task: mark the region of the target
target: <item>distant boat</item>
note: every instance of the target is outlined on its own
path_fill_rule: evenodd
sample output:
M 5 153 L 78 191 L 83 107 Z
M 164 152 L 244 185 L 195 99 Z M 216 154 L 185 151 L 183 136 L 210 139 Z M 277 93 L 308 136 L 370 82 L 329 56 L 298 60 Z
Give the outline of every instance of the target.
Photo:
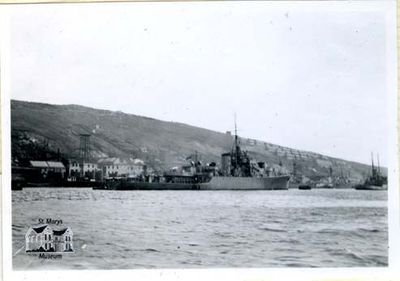
M 315 186 L 315 188 L 326 189 L 333 189 L 334 187 L 335 186 L 331 183 L 317 183 Z
M 378 167 L 374 167 L 373 154 L 372 157 L 371 173 L 362 184 L 358 184 L 353 187 L 357 190 L 387 190 L 387 177 L 382 175 L 379 164 L 379 157 L 378 160 Z
M 311 185 L 299 185 L 298 189 L 301 190 L 311 190 L 312 189 Z
M 387 185 L 378 186 L 376 185 L 370 185 L 363 184 L 359 184 L 354 186 L 354 188 L 357 190 L 387 190 Z

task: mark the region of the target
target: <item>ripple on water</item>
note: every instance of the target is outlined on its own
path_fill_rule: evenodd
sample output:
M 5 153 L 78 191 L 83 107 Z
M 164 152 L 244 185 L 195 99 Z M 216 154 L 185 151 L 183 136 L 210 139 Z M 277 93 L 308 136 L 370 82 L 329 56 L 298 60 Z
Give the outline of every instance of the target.
M 276 232 L 287 232 L 287 230 L 283 229 L 274 228 L 270 227 L 259 227 L 258 229 L 265 231 Z

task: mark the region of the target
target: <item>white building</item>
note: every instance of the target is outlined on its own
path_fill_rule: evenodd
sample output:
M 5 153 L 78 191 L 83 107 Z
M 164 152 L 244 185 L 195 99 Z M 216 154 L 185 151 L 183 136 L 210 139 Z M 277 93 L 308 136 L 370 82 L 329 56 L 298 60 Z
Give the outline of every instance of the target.
M 144 168 L 144 164 L 143 160 L 139 159 L 134 159 L 130 158 L 126 159 L 116 158 L 103 158 L 98 161 L 98 166 L 102 171 L 104 178 L 121 177 L 133 176 L 137 176 L 143 173 Z
M 70 181 L 75 181 L 79 178 L 84 177 L 91 179 L 95 179 L 96 177 L 96 172 L 100 172 L 101 170 L 98 166 L 98 164 L 94 162 L 82 162 L 78 160 L 70 160 L 69 163 L 69 173 L 68 173 Z
M 113 157 L 115 158 L 102 158 L 95 162 L 80 162 L 77 160 L 70 160 L 69 171 L 69 178 L 71 181 L 75 181 L 80 178 L 84 178 L 100 180 L 100 179 L 105 178 L 120 177 L 137 176 L 143 173 L 144 167 L 144 161 L 140 159 L 136 159 L 130 158 L 124 159 Z

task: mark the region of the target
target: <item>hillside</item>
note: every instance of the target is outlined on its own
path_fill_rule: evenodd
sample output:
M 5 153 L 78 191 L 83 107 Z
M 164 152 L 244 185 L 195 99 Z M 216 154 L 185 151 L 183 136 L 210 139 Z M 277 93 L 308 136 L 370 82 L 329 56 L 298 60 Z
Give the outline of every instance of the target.
M 220 154 L 231 149 L 233 139 L 231 135 L 179 123 L 169 122 L 118 112 L 96 109 L 75 105 L 55 105 L 18 101 L 12 100 L 11 105 L 11 121 L 13 142 L 19 142 L 17 135 L 25 134 L 32 142 L 43 143 L 54 151 L 60 151 L 66 158 L 77 156 L 79 149 L 79 134 L 84 133 L 91 134 L 90 141 L 92 158 L 109 156 L 122 157 L 137 157 L 143 159 L 150 165 L 158 169 L 162 169 L 183 164 L 187 156 L 197 151 L 204 162 L 220 162 Z M 334 174 L 343 173 L 350 176 L 353 180 L 359 180 L 368 173 L 369 167 L 365 165 L 324 156 L 319 154 L 287 148 L 257 140 L 241 139 L 242 148 L 249 151 L 255 159 L 274 164 L 280 163 L 291 172 L 295 161 L 297 171 L 309 177 L 323 177 L 329 175 L 329 170 L 331 166 Z M 13 145 L 13 157 L 18 157 L 19 153 L 16 152 Z

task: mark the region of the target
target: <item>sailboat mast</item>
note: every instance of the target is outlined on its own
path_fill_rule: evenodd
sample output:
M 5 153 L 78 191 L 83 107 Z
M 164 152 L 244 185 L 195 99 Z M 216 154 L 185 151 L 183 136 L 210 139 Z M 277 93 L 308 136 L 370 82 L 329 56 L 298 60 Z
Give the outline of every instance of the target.
M 378 157 L 378 172 L 382 171 L 381 170 L 381 166 L 379 164 L 379 153 L 377 157 Z
M 371 152 L 371 156 L 372 166 L 372 175 L 374 175 L 374 165 L 373 152 Z
M 380 174 L 380 167 L 379 158 L 379 154 L 377 154 L 377 163 L 378 161 L 377 165 L 378 165 L 377 169 L 379 174 Z
M 237 168 L 238 164 L 238 142 L 237 129 L 236 116 L 236 112 L 234 115 L 235 134 L 235 168 Z

